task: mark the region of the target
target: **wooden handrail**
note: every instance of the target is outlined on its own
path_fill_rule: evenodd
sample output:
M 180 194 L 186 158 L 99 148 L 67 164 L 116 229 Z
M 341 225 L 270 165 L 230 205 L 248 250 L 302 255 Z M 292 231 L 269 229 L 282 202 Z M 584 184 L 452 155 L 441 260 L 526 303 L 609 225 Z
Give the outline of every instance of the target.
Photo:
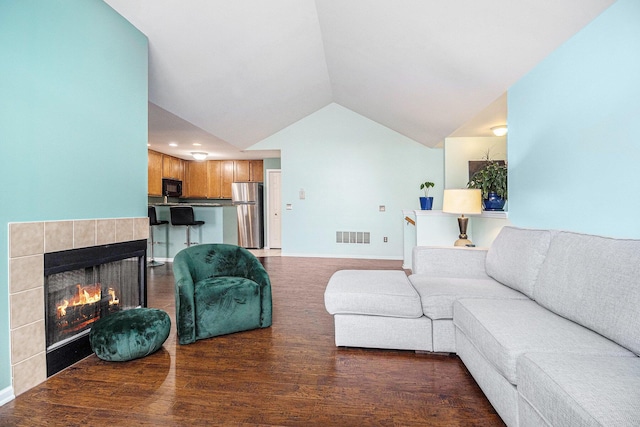
M 408 222 L 407 223 L 411 224 L 415 226 L 415 221 L 411 218 L 407 216 L 406 215 L 404 219 Z

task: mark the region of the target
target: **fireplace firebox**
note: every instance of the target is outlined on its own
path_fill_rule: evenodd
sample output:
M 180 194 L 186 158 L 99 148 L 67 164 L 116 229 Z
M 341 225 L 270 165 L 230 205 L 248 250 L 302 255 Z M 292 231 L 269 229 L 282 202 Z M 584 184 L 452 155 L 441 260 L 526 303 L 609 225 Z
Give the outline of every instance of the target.
M 89 335 L 91 325 L 99 319 L 117 311 L 146 306 L 146 239 L 127 242 L 83 248 L 45 254 L 44 260 L 45 288 L 45 313 L 47 376 L 50 376 L 91 354 Z

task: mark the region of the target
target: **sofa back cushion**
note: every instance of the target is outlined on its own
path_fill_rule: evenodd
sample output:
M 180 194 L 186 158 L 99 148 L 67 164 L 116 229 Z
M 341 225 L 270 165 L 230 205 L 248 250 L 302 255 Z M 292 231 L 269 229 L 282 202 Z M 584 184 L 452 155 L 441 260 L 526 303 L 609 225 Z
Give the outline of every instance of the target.
M 499 282 L 526 295 L 533 299 L 533 289 L 541 266 L 547 253 L 553 232 L 548 230 L 536 230 L 516 228 L 507 226 L 502 229 L 487 252 L 485 267 L 488 275 Z
M 612 340 L 640 355 L 640 253 L 640 240 L 624 240 L 566 232 L 559 232 L 552 240 L 546 259 L 541 268 L 534 292 L 534 297 L 539 304 L 560 315 L 584 326 Z

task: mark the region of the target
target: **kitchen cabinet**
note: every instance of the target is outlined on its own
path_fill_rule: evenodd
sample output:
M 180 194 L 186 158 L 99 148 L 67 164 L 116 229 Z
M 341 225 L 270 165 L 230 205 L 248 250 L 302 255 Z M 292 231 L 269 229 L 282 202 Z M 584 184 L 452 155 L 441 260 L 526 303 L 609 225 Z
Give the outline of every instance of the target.
M 163 154 L 150 150 L 148 150 L 148 194 L 154 196 L 162 196 L 162 168 Z
M 208 162 L 198 162 L 192 161 L 187 163 L 187 170 L 185 183 L 186 189 L 185 197 L 196 198 L 208 198 Z
M 222 166 L 222 161 L 216 160 L 212 160 L 207 162 L 208 174 L 208 198 L 218 199 L 222 198 L 222 194 L 221 190 L 222 186 L 222 178 L 221 174 Z
M 263 160 L 235 160 L 234 163 L 234 181 L 239 182 L 244 181 L 259 182 L 263 181 Z
M 184 181 L 184 165 L 185 161 L 181 159 L 171 156 L 167 155 L 163 155 L 162 168 L 163 174 L 163 178 L 170 178 L 179 180 Z
M 250 175 L 249 160 L 235 160 L 234 163 L 234 169 L 233 178 L 234 182 L 249 181 Z
M 249 160 L 249 181 L 258 182 L 263 182 L 264 178 L 263 160 Z
M 263 182 L 263 160 L 211 160 L 203 162 L 195 161 L 187 161 L 148 149 L 148 195 L 153 196 L 162 196 L 162 178 L 177 179 L 183 181 L 183 197 L 188 198 L 231 199 L 231 184 L 236 181 L 248 181 Z
M 231 185 L 234 181 L 234 161 L 230 160 L 226 160 L 221 162 L 221 197 L 224 198 L 231 199 Z

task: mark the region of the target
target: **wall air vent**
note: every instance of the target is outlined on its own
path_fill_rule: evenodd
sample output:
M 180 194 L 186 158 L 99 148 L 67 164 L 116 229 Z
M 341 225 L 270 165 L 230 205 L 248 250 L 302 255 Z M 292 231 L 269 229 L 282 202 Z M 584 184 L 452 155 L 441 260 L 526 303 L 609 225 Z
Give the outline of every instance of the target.
M 370 244 L 370 232 L 341 231 L 336 231 L 336 243 L 366 244 Z

